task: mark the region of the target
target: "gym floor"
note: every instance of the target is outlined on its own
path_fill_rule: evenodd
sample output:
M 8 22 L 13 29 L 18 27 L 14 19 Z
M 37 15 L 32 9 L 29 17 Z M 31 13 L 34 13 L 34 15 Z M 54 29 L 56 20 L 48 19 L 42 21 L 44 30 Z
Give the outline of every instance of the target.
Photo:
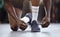
M 31 29 L 29 25 L 28 27 L 25 31 L 21 31 L 20 29 L 17 31 L 12 31 L 10 28 L 9 24 L 0 24 L 0 37 L 60 37 L 60 24 L 52 23 L 51 23 L 48 28 L 43 28 L 40 26 L 41 31 L 39 32 L 31 32 Z

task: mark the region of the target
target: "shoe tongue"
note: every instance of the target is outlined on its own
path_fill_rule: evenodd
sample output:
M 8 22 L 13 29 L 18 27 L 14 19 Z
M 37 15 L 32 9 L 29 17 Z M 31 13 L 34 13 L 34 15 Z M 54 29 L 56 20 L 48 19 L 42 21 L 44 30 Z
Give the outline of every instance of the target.
M 38 25 L 37 21 L 33 20 L 35 21 L 32 21 L 32 25 L 37 26 L 38 26 Z

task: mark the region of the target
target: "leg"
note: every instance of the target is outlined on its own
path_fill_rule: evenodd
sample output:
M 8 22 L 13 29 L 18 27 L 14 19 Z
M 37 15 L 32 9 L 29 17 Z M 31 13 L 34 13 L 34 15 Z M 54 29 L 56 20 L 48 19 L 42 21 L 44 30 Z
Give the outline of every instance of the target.
M 39 32 L 40 30 L 38 22 L 37 24 L 38 13 L 40 0 L 31 0 L 31 4 L 32 10 L 32 16 L 31 27 L 31 31 L 34 32 Z
M 37 22 L 38 14 L 39 6 L 34 7 L 36 6 L 32 7 L 32 18 L 31 29 L 32 32 L 39 32 L 40 31 L 39 24 Z

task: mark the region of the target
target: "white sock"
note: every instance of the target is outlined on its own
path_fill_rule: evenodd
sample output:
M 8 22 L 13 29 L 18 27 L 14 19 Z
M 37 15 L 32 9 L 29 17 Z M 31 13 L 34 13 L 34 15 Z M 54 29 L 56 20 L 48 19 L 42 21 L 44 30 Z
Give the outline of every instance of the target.
M 39 6 L 32 6 L 32 21 L 35 20 L 37 21 L 38 16 Z
M 19 20 L 25 21 L 23 22 L 27 23 L 31 20 L 29 18 L 25 16 L 26 17 L 24 17 Z

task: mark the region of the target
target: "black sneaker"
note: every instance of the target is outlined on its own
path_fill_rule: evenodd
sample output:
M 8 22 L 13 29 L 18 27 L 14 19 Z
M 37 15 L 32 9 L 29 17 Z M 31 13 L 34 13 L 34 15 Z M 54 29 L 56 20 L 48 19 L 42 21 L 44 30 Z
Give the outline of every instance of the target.
M 40 29 L 38 25 L 37 21 L 33 20 L 35 21 L 32 21 L 31 26 L 31 31 L 34 32 L 40 32 Z

